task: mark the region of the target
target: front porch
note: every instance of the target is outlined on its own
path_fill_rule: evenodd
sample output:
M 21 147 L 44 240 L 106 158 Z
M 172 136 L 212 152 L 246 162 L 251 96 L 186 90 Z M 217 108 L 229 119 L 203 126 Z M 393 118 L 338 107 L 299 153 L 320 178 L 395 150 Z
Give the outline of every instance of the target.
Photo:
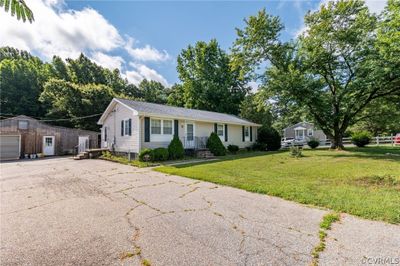
M 182 143 L 185 150 L 203 150 L 208 148 L 206 146 L 208 138 L 207 136 L 203 137 L 193 136 L 188 136 L 186 137 L 180 137 L 180 139 Z

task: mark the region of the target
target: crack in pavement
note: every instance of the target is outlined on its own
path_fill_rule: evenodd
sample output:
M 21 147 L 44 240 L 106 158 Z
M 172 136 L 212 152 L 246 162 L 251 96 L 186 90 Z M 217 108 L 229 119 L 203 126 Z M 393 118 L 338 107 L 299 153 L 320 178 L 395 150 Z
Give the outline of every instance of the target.
M 195 187 L 189 191 L 184 193 L 179 196 L 180 200 L 181 199 L 188 195 L 189 194 L 194 192 L 200 188 L 201 187 Z

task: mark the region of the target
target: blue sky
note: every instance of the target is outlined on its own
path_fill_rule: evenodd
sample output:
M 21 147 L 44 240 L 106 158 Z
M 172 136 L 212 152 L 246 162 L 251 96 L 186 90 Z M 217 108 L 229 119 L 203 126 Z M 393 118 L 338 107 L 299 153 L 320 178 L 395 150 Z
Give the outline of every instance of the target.
M 243 19 L 258 12 L 261 8 L 266 8 L 267 12 L 280 17 L 285 26 L 285 30 L 282 34 L 282 39 L 286 40 L 294 37 L 303 28 L 303 17 L 308 10 L 316 10 L 320 4 L 319 0 L 265 1 L 110 1 L 73 1 L 51 0 L 30 0 L 30 5 L 34 12 L 36 20 L 32 25 L 20 23 L 8 16 L 0 16 L 0 39 L 0 46 L 8 45 L 27 50 L 39 56 L 45 60 L 50 60 L 53 54 L 57 54 L 64 58 L 75 57 L 82 51 L 98 63 L 106 67 L 112 68 L 117 67 L 130 82 L 137 83 L 144 78 L 158 80 L 166 85 L 170 85 L 178 81 L 176 69 L 176 58 L 182 49 L 198 41 L 208 41 L 213 38 L 217 39 L 223 49 L 229 49 L 236 37 L 235 27 L 244 27 Z M 367 5 L 373 10 L 379 12 L 383 7 L 386 1 L 367 1 Z
M 88 2 L 76 1 L 67 1 L 68 6 L 74 9 L 81 9 L 88 6 L 97 10 L 124 34 L 128 34 L 143 43 L 149 44 L 159 50 L 166 50 L 173 60 L 168 62 L 158 63 L 149 63 L 150 66 L 156 69 L 171 83 L 178 81 L 176 70 L 176 58 L 182 49 L 198 41 L 208 41 L 213 38 L 217 39 L 223 49 L 229 49 L 236 37 L 235 27 L 244 27 L 243 19 L 256 13 L 264 7 L 270 14 L 277 15 L 281 18 L 286 27 L 282 37 L 286 39 L 292 38 L 296 31 L 301 28 L 304 14 L 309 9 L 319 6 L 319 1 L 298 2 L 292 1 L 221 1 L 217 2 L 207 1 L 192 1 L 188 2 L 178 1 L 171 2 L 163 1 L 152 2 L 132 1 L 118 1 L 114 3 L 106 1 L 92 1 Z

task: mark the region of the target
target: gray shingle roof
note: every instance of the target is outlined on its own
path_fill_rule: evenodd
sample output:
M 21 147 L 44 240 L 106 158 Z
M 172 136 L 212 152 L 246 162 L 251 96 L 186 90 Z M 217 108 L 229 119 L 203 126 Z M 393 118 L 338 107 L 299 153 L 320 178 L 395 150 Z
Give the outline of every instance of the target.
M 228 123 L 244 125 L 257 125 L 257 124 L 233 115 L 221 113 L 178 107 L 169 106 L 165 105 L 152 103 L 129 100 L 120 98 L 116 98 L 116 100 L 124 104 L 141 113 L 163 116 L 181 118 L 200 121 L 206 121 Z

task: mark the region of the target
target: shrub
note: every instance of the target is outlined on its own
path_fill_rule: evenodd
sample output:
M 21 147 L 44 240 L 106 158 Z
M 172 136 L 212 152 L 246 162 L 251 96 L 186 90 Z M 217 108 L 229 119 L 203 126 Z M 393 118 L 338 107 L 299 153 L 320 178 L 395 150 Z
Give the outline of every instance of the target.
M 146 162 L 152 160 L 152 150 L 150 149 L 145 149 L 141 151 L 140 150 L 139 157 L 139 161 Z
M 271 151 L 275 151 L 280 149 L 281 147 L 281 137 L 278 132 L 278 131 L 271 127 L 264 126 L 260 128 L 259 127 L 257 142 L 263 143 L 267 144 L 266 145 L 267 150 Z
M 361 132 L 353 133 L 351 139 L 353 144 L 354 144 L 358 147 L 363 147 L 370 143 L 371 137 L 370 133 L 366 131 L 359 131 Z
M 239 148 L 237 145 L 228 145 L 228 146 L 227 148 L 230 153 L 236 154 L 238 152 Z
M 307 143 L 308 146 L 313 149 L 317 148 L 320 144 L 320 143 L 319 139 L 315 138 L 310 138 L 308 142 Z
M 207 141 L 206 147 L 216 156 L 222 156 L 226 155 L 226 150 L 219 137 L 215 132 L 211 132 L 210 136 Z
M 267 147 L 267 144 L 266 143 L 258 142 L 259 141 L 255 142 L 251 147 L 251 150 L 256 151 L 266 151 Z
M 182 159 L 184 156 L 184 148 L 182 143 L 178 136 L 174 136 L 171 142 L 168 147 L 169 158 L 172 159 Z
M 290 155 L 293 157 L 297 158 L 302 157 L 302 148 L 301 148 L 298 146 L 291 146 L 290 149 Z
M 168 149 L 160 147 L 161 148 L 157 148 L 153 150 L 152 151 L 151 156 L 152 161 L 165 161 L 169 158 L 169 154 Z

